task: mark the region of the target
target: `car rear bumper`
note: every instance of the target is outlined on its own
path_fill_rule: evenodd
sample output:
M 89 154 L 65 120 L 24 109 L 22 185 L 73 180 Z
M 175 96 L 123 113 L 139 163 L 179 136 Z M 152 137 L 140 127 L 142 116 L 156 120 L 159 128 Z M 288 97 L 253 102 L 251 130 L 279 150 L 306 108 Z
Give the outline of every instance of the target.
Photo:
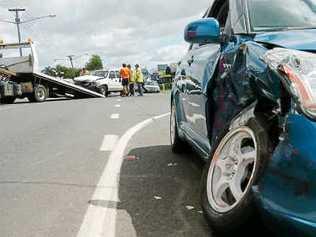
M 258 204 L 264 212 L 264 216 L 269 216 L 276 220 L 274 226 L 279 224 L 284 228 L 280 228 L 288 234 L 295 233 L 300 233 L 300 236 L 316 236 L 316 143 L 316 123 L 301 115 L 289 115 L 286 124 L 285 132 L 280 137 L 280 141 L 267 165 L 263 175 L 260 179 L 258 185 L 254 187 L 255 194 Z

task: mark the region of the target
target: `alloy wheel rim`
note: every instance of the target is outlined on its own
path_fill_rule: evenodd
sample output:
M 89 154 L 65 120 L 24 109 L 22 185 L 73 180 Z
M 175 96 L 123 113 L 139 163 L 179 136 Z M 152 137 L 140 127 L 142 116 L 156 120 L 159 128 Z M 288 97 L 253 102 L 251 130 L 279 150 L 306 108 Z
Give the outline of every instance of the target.
M 37 97 L 42 100 L 45 98 L 45 92 L 42 88 L 38 88 L 40 89 L 37 89 Z
M 101 94 L 105 96 L 106 92 L 107 91 L 103 88 L 101 88 Z
M 238 205 L 242 201 L 252 185 L 257 163 L 257 145 L 255 136 L 252 130 L 246 127 L 242 127 L 226 135 L 216 150 L 214 154 L 208 174 L 207 181 L 207 196 L 210 204 L 214 210 L 220 213 L 225 213 L 230 211 Z

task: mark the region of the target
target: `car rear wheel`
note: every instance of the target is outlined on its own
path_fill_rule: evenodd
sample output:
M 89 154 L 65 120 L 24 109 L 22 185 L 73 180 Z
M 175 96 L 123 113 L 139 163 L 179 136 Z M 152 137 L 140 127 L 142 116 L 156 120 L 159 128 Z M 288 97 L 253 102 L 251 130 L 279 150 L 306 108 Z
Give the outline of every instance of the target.
M 209 223 L 214 230 L 222 234 L 231 234 L 235 231 L 241 230 L 244 225 L 251 219 L 255 212 L 253 192 L 252 187 L 257 181 L 262 170 L 263 164 L 267 159 L 268 155 L 267 134 L 266 132 L 257 120 L 253 119 L 245 126 L 230 130 L 220 141 L 212 153 L 210 161 L 207 164 L 203 173 L 201 184 L 201 201 L 204 214 Z
M 176 110 L 174 103 L 173 103 L 171 107 L 170 124 L 170 138 L 172 151 L 175 153 L 180 153 L 184 151 L 186 147 L 185 145 L 186 145 L 185 143 L 179 136 L 177 123 Z

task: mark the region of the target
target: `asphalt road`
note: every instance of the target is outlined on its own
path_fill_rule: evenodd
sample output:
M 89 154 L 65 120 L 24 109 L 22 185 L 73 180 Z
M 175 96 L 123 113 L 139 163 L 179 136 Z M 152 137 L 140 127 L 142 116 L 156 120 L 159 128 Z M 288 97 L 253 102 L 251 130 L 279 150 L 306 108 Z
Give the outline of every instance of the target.
M 40 104 L 30 104 L 22 101 L 13 105 L 0 105 L 0 215 L 1 237 L 75 236 L 211 236 L 211 231 L 206 224 L 201 213 L 198 193 L 202 164 L 194 153 L 179 156 L 171 153 L 169 145 L 169 118 L 165 113 L 169 113 L 169 94 L 161 94 L 142 97 L 126 98 L 115 96 L 105 99 L 71 100 L 54 100 Z M 117 194 L 118 198 L 106 198 L 107 194 Z M 133 127 L 144 121 L 146 123 L 138 127 Z M 122 166 L 117 175 L 114 171 Z M 159 115 L 164 115 L 153 119 L 145 121 Z M 113 177 L 117 182 L 110 182 Z

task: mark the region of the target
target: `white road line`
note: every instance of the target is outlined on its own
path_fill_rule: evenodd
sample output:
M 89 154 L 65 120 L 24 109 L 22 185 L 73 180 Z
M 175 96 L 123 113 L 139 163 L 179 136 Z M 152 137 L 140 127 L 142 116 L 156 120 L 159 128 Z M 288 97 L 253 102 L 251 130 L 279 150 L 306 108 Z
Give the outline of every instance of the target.
M 124 153 L 127 146 L 129 142 L 135 134 L 156 120 L 163 118 L 169 115 L 169 113 L 165 114 L 148 119 L 136 125 L 128 130 L 119 140 L 111 154 L 108 162 L 104 170 L 97 186 L 93 195 L 92 200 L 119 202 L 118 194 L 120 171 L 122 166 Z M 84 218 L 83 222 L 77 235 L 77 237 L 115 237 L 116 229 L 116 218 L 117 212 L 116 208 L 110 208 L 104 207 L 94 206 L 90 204 Z
M 113 114 L 109 117 L 112 119 L 119 119 L 120 118 L 120 114 Z
M 120 104 L 116 104 L 115 107 L 118 108 L 122 106 Z
M 116 135 L 105 135 L 101 146 L 100 149 L 100 151 L 112 151 L 114 148 L 117 142 L 119 137 Z
M 121 99 L 117 99 L 117 102 L 121 102 L 122 100 Z

